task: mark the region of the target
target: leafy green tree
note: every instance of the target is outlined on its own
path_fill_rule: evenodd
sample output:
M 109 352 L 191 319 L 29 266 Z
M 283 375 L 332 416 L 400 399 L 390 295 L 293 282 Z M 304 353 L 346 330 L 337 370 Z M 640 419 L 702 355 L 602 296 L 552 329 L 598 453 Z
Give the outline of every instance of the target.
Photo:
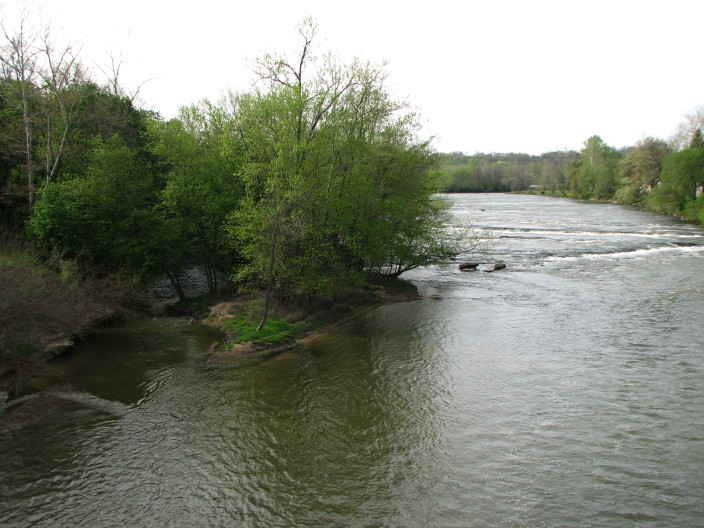
M 19 23 L 19 27 L 13 32 L 0 23 L 5 39 L 4 44 L 0 49 L 0 63 L 3 82 L 5 104 L 11 105 L 22 114 L 22 145 L 24 153 L 28 209 L 30 217 L 33 212 L 35 187 L 34 144 L 35 139 L 33 123 L 36 112 L 33 103 L 35 99 L 34 94 L 39 76 L 39 66 L 38 62 L 39 50 L 35 44 L 38 38 L 37 31 L 28 27 L 28 13 L 24 12 Z
M 243 148 L 242 176 L 246 186 L 245 196 L 227 223 L 232 242 L 247 261 L 236 273 L 239 281 L 267 288 L 263 326 L 272 293 L 285 296 L 330 293 L 341 286 L 359 283 L 366 273 L 381 271 L 393 276 L 449 253 L 429 243 L 432 226 L 441 226 L 443 206 L 431 199 L 437 187 L 437 175 L 432 169 L 435 160 L 426 143 L 416 141 L 417 117 L 404 106 L 391 99 L 384 87 L 385 75 L 380 69 L 356 61 L 343 66 L 331 57 L 313 60 L 314 23 L 307 21 L 299 29 L 304 43 L 298 57 L 266 56 L 259 63 L 259 87 L 251 93 L 231 98 L 236 131 Z
M 49 250 L 58 250 L 63 257 L 87 259 L 92 266 L 108 270 L 120 270 L 131 276 L 147 279 L 169 272 L 183 261 L 183 245 L 178 231 L 170 224 L 163 222 L 156 206 L 163 183 L 157 171 L 136 152 L 125 145 L 121 138 L 116 136 L 106 141 L 96 140 L 91 160 L 85 174 L 57 182 L 44 188 L 40 195 L 35 214 L 28 224 L 29 234 L 37 244 Z
M 683 150 L 673 153 L 664 162 L 659 184 L 651 194 L 647 202 L 656 209 L 671 214 L 683 214 L 691 203 L 695 201 L 697 194 L 697 188 L 701 186 L 704 181 L 704 147 Z
M 232 122 L 223 110 L 205 101 L 200 104 L 181 109 L 179 117 L 166 123 L 153 121 L 154 152 L 167 163 L 167 183 L 161 195 L 161 203 L 166 218 L 172 223 L 178 223 L 184 242 L 189 246 L 193 261 L 199 263 L 205 271 L 210 291 L 214 294 L 218 286 L 218 273 L 229 273 L 236 258 L 229 249 L 224 228 L 225 219 L 237 205 L 244 191 L 240 173 L 241 147 L 232 128 Z
M 665 141 L 649 137 L 637 143 L 634 149 L 619 163 L 618 168 L 620 180 L 620 186 L 614 196 L 618 201 L 629 204 L 641 204 L 649 192 L 658 184 L 665 159 L 673 152 L 671 147 Z
M 605 144 L 600 136 L 591 136 L 585 143 L 581 152 L 580 161 L 572 166 L 569 172 L 570 178 L 571 195 L 576 198 L 597 199 L 608 199 L 612 197 L 618 186 L 617 166 L 621 156 L 616 150 Z

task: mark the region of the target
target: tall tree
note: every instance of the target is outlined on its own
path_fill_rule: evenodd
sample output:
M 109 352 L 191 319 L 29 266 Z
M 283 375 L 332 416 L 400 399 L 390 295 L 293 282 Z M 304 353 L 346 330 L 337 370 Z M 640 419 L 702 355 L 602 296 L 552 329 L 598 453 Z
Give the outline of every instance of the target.
M 616 150 L 604 143 L 603 139 L 598 136 L 591 136 L 585 143 L 582 149 L 578 168 L 575 164 L 570 171 L 572 179 L 570 186 L 572 190 L 572 196 L 578 198 L 608 199 L 612 197 L 618 185 L 617 176 L 617 165 L 620 159 L 620 154 Z
M 698 130 L 704 130 L 704 105 L 701 105 L 684 115 L 684 120 L 678 125 L 674 134 L 670 139 L 670 143 L 674 150 L 681 150 L 692 147 L 692 142 Z
M 654 208 L 670 214 L 684 214 L 690 203 L 695 201 L 698 189 L 704 182 L 704 147 L 683 150 L 673 153 L 664 162 L 659 184 L 649 198 L 649 202 Z
M 236 257 L 229 250 L 223 225 L 230 212 L 234 210 L 244 191 L 240 173 L 241 147 L 232 127 L 231 118 L 220 108 L 204 101 L 198 105 L 181 109 L 179 118 L 165 123 L 158 121 L 152 122 L 152 133 L 154 137 L 154 152 L 165 160 L 167 167 L 167 182 L 161 198 L 161 206 L 167 219 L 171 222 L 179 222 L 184 241 L 191 249 L 191 258 L 202 266 L 205 271 L 210 292 L 214 293 L 218 286 L 218 273 L 229 273 Z
M 44 151 L 46 178 L 47 183 L 56 181 L 62 159 L 66 151 L 70 132 L 76 124 L 76 120 L 81 109 L 83 100 L 90 88 L 86 71 L 78 59 L 78 51 L 71 45 L 59 48 L 52 42 L 50 30 L 47 26 L 41 36 L 39 49 L 42 56 L 44 65 L 40 73 L 44 93 L 41 99 L 46 125 L 44 133 L 45 139 Z
M 32 125 L 31 100 L 32 94 L 36 89 L 35 84 L 39 74 L 38 58 L 40 51 L 35 45 L 38 38 L 38 32 L 29 26 L 29 14 L 25 10 L 21 15 L 18 28 L 14 31 L 8 29 L 2 21 L 0 23 L 5 41 L 0 51 L 0 62 L 2 66 L 2 75 L 5 80 L 10 81 L 6 86 L 13 86 L 15 90 L 14 104 L 20 109 L 23 121 L 24 143 L 27 183 L 27 196 L 30 217 L 33 213 L 34 195 L 34 172 L 35 168 L 33 162 L 34 137 Z
M 621 184 L 614 197 L 619 201 L 630 204 L 640 204 L 651 190 L 658 184 L 665 159 L 673 152 L 671 147 L 664 141 L 656 138 L 649 137 L 637 143 L 635 147 L 619 164 L 618 168 Z
M 308 19 L 299 29 L 302 40 L 301 52 L 294 57 L 268 56 L 258 62 L 259 84 L 255 92 L 231 98 L 238 135 L 243 147 L 243 174 L 247 195 L 227 224 L 233 241 L 248 261 L 238 272 L 239 281 L 250 281 L 267 289 L 262 326 L 265 322 L 270 298 L 275 291 L 284 296 L 328 293 L 343 284 L 353 284 L 373 270 L 395 275 L 408 268 L 440 258 L 439 245 L 428 245 L 431 224 L 440 226 L 442 205 L 430 205 L 437 186 L 434 158 L 427 144 L 416 140 L 417 118 L 408 108 L 390 98 L 385 88 L 385 74 L 381 69 L 355 61 L 343 66 L 330 55 L 317 60 L 312 50 L 316 26 Z

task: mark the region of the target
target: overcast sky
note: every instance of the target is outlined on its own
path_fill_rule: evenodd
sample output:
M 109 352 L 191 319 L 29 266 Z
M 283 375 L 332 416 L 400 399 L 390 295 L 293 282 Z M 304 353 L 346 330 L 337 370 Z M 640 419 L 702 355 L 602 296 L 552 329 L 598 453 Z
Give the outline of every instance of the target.
M 296 26 L 308 15 L 318 22 L 318 49 L 347 58 L 354 57 L 386 63 L 393 95 L 409 100 L 420 111 L 426 137 L 433 136 L 437 151 L 542 153 L 553 150 L 579 149 L 589 136 L 598 134 L 612 147 L 628 146 L 649 135 L 668 139 L 685 114 L 704 104 L 704 70 L 702 58 L 704 0 L 555 0 L 481 0 L 419 2 L 388 0 L 356 0 L 342 3 L 329 0 L 205 0 L 182 2 L 155 0 L 121 0 L 113 3 L 90 0 L 35 0 L 19 4 L 14 0 L 0 0 L 4 5 L 4 20 L 7 26 L 22 4 L 52 24 L 56 42 L 83 41 L 82 61 L 94 68 L 107 63 L 107 49 L 123 56 L 123 81 L 134 88 L 148 78 L 140 93 L 142 104 L 172 118 L 179 107 L 206 98 L 216 101 L 226 88 L 246 89 L 253 78 L 248 63 L 267 52 L 291 53 L 300 50 Z

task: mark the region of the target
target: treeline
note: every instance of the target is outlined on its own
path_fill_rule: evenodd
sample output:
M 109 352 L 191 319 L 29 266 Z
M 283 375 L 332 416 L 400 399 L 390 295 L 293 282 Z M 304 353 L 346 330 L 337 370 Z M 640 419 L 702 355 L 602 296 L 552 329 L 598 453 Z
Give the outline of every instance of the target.
M 588 138 L 579 152 L 552 152 L 537 156 L 522 154 L 477 154 L 470 156 L 459 153 L 441 154 L 442 183 L 441 190 L 445 192 L 489 192 L 534 191 L 583 199 L 608 200 L 631 205 L 641 205 L 656 211 L 704 223 L 704 198 L 701 191 L 704 180 L 704 106 L 687 115 L 670 141 L 650 137 L 640 140 L 635 146 L 619 149 L 609 146 L 599 135 Z
M 46 253 L 95 271 L 116 272 L 145 281 L 158 276 L 168 276 L 181 296 L 180 277 L 184 270 L 196 264 L 206 271 L 212 292 L 218 288 L 218 277 L 227 276 L 240 288 L 265 289 L 284 297 L 332 294 L 337 288 L 359 285 L 376 275 L 395 277 L 411 268 L 444 259 L 458 251 L 459 242 L 446 233 L 447 204 L 433 195 L 438 190 L 436 159 L 427 142 L 417 139 L 418 118 L 386 92 L 384 70 L 358 61 L 342 64 L 333 57 L 313 59 L 315 25 L 308 20 L 299 28 L 303 46 L 295 57 L 267 56 L 258 61 L 255 87 L 249 93 L 230 93 L 217 104 L 205 101 L 181 110 L 177 118 L 169 120 L 139 108 L 123 91 L 116 72 L 104 85 L 96 83 L 71 48 L 55 48 L 47 33 L 31 33 L 22 27 L 15 33 L 5 32 L 0 80 L 0 212 L 3 229 L 25 229 L 31 243 Z
M 568 151 L 566 152 L 550 152 L 538 156 L 516 153 L 499 153 L 467 155 L 457 152 L 440 155 L 443 177 L 440 189 L 444 192 L 507 192 L 529 190 L 531 186 L 557 194 L 566 194 L 568 186 L 564 168 L 577 156 L 577 152 Z
M 611 200 L 626 204 L 643 205 L 656 211 L 679 216 L 704 223 L 704 199 L 701 194 L 704 177 L 704 145 L 701 129 L 697 127 L 691 130 L 685 143 L 679 145 L 659 139 L 650 137 L 638 142 L 634 147 L 618 151 L 608 145 L 598 136 L 589 137 L 578 157 L 565 168 L 571 196 L 577 198 Z

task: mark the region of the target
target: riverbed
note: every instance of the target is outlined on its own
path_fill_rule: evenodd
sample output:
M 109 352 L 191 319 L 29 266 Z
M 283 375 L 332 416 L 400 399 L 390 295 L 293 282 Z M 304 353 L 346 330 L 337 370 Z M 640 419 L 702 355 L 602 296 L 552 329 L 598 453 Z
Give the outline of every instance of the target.
M 101 330 L 71 356 L 55 364 L 56 376 L 39 392 L 4 405 L 0 419 L 0 526 L 146 526 L 341 527 L 700 526 L 704 515 L 704 338 L 701 331 L 704 294 L 704 232 L 701 227 L 629 207 L 540 196 L 450 195 L 456 225 L 471 223 L 494 238 L 489 254 L 466 256 L 483 264 L 474 273 L 437 265 L 408 273 L 423 299 L 381 307 L 308 344 L 253 366 L 214 369 L 204 362 L 204 353 L 218 335 L 183 318 L 151 318 Z M 494 262 L 506 262 L 507 269 L 485 273 Z

